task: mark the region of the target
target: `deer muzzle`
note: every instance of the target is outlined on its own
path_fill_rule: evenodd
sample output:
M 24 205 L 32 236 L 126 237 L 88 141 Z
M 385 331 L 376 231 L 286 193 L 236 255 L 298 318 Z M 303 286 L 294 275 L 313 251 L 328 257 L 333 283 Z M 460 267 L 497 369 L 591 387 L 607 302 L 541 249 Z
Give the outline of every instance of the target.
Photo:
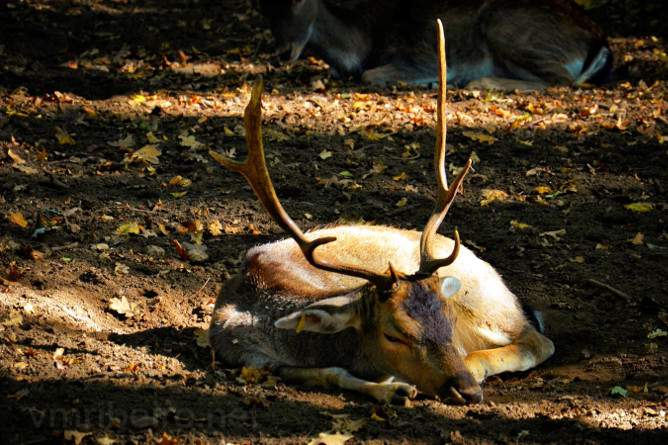
M 458 373 L 444 384 L 439 392 L 442 398 L 453 398 L 458 402 L 471 404 L 480 403 L 483 399 L 483 394 L 482 389 L 471 373 L 467 371 L 462 371 Z

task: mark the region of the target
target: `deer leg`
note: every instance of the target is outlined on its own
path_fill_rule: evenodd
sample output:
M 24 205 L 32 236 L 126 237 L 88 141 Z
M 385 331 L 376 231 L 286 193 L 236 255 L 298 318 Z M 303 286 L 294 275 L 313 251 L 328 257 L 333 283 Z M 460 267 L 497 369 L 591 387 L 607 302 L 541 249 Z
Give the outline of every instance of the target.
M 549 85 L 546 83 L 541 81 L 523 80 L 495 77 L 485 77 L 469 82 L 465 87 L 465 89 L 496 90 L 504 91 L 508 92 L 517 90 L 522 92 L 533 91 L 539 91 L 544 89 Z
M 408 63 L 402 63 L 398 61 L 367 70 L 362 75 L 362 81 L 366 83 L 383 86 L 387 84 L 402 82 L 415 85 L 437 85 L 438 81 L 435 68 L 428 66 L 420 68 L 412 66 Z
M 318 368 L 281 367 L 278 371 L 281 378 L 292 381 L 303 383 L 307 385 L 323 387 L 336 387 L 365 394 L 380 402 L 389 402 L 393 403 L 404 404 L 406 400 L 414 398 L 417 394 L 417 389 L 413 386 L 406 383 L 398 382 L 384 382 L 378 383 L 361 379 L 353 376 L 346 370 L 340 367 Z
M 523 371 L 534 367 L 543 362 L 554 354 L 554 346 L 551 340 L 541 334 L 530 325 L 524 331 L 521 336 L 512 343 L 502 347 L 471 352 L 465 359 L 465 364 L 476 380 L 480 383 L 490 376 L 504 372 Z

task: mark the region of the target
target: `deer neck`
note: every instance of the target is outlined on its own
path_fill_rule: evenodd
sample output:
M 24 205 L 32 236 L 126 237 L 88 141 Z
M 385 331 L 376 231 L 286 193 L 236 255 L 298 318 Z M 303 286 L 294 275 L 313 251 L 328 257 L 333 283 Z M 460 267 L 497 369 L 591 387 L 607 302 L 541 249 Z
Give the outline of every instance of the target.
M 363 69 L 363 64 L 371 49 L 371 37 L 362 25 L 362 19 L 353 17 L 351 12 L 333 9 L 320 1 L 317 17 L 313 24 L 312 33 L 310 43 L 339 74 L 346 75 L 360 75 Z

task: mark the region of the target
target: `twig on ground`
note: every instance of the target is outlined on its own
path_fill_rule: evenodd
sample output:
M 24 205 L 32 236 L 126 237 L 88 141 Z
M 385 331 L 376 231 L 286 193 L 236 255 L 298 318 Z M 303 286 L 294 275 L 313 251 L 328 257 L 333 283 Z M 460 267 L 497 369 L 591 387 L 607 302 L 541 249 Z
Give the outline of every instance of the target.
M 588 279 L 587 282 L 603 288 L 620 297 L 628 301 L 632 301 L 632 297 L 628 294 L 620 290 L 615 288 L 612 286 L 597 280 L 593 279 Z

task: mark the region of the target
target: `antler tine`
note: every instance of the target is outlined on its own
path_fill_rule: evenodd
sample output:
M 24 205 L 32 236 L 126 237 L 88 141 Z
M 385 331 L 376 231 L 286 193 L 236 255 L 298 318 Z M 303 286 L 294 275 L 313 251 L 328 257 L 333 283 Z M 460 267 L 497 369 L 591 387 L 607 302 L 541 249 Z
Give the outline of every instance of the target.
M 446 215 L 472 163 L 470 158 L 453 182 L 452 186 L 448 188 L 445 164 L 446 139 L 447 133 L 446 110 L 447 70 L 445 54 L 445 41 L 443 27 L 441 20 L 437 18 L 438 59 L 439 73 L 439 86 L 437 104 L 436 147 L 435 146 L 434 166 L 438 187 L 438 196 L 434 212 L 425 226 L 420 241 L 420 263 L 418 274 L 423 275 L 430 275 L 439 268 L 449 265 L 456 259 L 459 252 L 460 244 L 459 232 L 455 229 L 454 236 L 455 245 L 452 252 L 447 258 L 436 259 L 433 250 L 433 238 Z
M 274 221 L 296 241 L 304 255 L 310 264 L 317 268 L 331 272 L 362 278 L 378 284 L 388 282 L 390 276 L 347 265 L 337 265 L 317 260 L 314 256 L 314 252 L 317 247 L 335 241 L 337 237 L 323 237 L 310 241 L 284 209 L 277 196 L 267 168 L 262 140 L 261 121 L 261 98 L 263 90 L 263 81 L 260 77 L 253 86 L 251 97 L 244 114 L 244 125 L 246 133 L 246 141 L 248 153 L 246 160 L 242 161 L 236 161 L 223 156 L 216 152 L 210 151 L 211 156 L 219 163 L 228 169 L 242 174 Z

